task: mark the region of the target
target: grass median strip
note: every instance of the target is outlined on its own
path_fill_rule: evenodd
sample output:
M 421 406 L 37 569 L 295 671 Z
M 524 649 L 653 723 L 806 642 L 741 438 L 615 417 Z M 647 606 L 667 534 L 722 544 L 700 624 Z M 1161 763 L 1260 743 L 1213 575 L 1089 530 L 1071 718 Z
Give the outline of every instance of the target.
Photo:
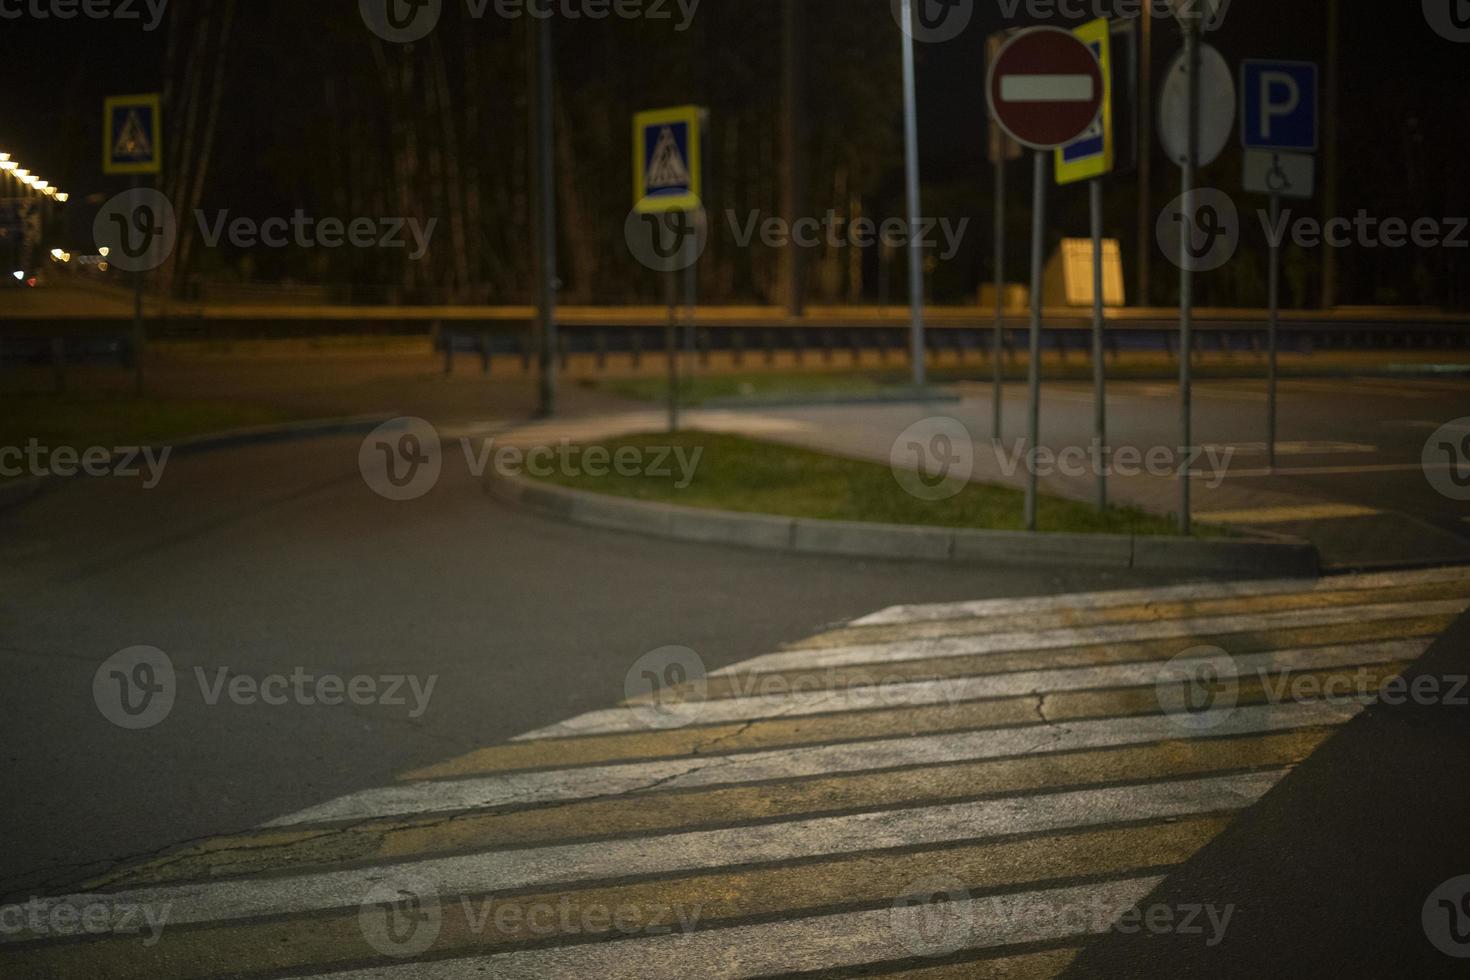
M 606 451 L 605 459 L 616 460 L 619 449 L 636 450 L 642 459 L 670 458 L 674 454 L 691 463 L 692 474 L 671 463 L 665 470 L 644 469 L 636 473 L 613 466 L 578 466 L 534 475 L 552 484 L 645 501 L 787 517 L 887 524 L 1016 531 L 1023 530 L 1023 494 L 1020 490 L 977 483 L 968 484 L 957 494 L 941 501 L 922 500 L 905 492 L 888 466 L 734 435 L 700 432 L 636 434 L 579 446 L 582 458 L 594 446 Z M 1039 500 L 1039 528 L 1053 532 L 1171 535 L 1177 530 L 1174 520 L 1123 507 L 1100 512 L 1089 505 L 1044 495 Z M 1201 527 L 1201 533 L 1211 537 L 1225 532 Z

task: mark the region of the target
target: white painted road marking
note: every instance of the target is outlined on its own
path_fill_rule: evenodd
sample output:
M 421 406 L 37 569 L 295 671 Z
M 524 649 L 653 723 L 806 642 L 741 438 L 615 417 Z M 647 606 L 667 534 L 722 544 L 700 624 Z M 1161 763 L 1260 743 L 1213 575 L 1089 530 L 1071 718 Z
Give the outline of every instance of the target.
M 1191 737 L 1192 733 L 1164 714 L 1138 717 L 1096 719 L 905 738 L 891 738 L 715 756 L 658 760 L 536 772 L 515 772 L 458 780 L 417 782 L 360 791 L 273 821 L 267 827 L 277 827 L 582 799 L 647 790 L 703 787 L 1120 746 Z M 1361 711 L 1361 705 L 1312 702 L 1244 707 L 1196 716 L 1212 736 L 1253 734 L 1343 723 Z
M 1255 802 L 1284 777 L 1285 769 L 1230 776 L 1018 797 L 637 838 L 441 857 L 395 865 L 395 872 L 429 883 L 440 896 L 497 891 L 620 878 L 631 874 L 663 874 L 963 841 L 979 841 L 1004 836 L 1236 810 Z M 171 908 L 169 925 L 230 920 L 280 913 L 300 913 L 355 906 L 384 875 L 382 868 L 357 868 L 310 875 L 164 886 L 120 892 L 112 898 L 135 907 Z M 81 896 L 43 901 L 42 905 L 86 904 Z

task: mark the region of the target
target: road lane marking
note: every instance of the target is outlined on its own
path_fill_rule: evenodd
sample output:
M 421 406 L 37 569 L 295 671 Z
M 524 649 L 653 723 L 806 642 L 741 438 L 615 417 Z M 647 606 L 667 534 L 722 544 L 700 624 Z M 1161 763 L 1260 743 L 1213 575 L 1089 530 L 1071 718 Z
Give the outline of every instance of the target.
M 362 822 L 334 833 L 294 829 L 262 831 L 216 839 L 105 878 L 87 886 L 115 888 L 233 877 L 283 870 L 300 870 L 346 862 L 392 862 L 438 854 L 568 842 L 606 835 L 607 828 L 631 835 L 872 810 L 1126 782 L 1289 767 L 1303 760 L 1331 735 L 1333 729 L 1317 728 L 1219 739 L 1184 739 L 1150 744 L 1007 759 L 984 760 L 880 772 L 814 776 L 787 782 L 777 794 L 764 785 L 720 787 L 580 801 L 554 807 L 468 813 L 451 820 L 433 817 L 385 818 Z
M 526 772 L 443 782 L 412 783 L 360 791 L 294 813 L 265 825 L 275 827 L 584 799 L 610 794 L 755 782 L 845 772 L 886 769 L 1173 740 L 1181 736 L 1179 723 L 1163 715 L 1094 720 L 907 738 L 887 739 L 675 760 L 659 760 L 566 770 Z M 1305 703 L 1243 707 L 1233 712 L 1205 713 L 1212 736 L 1283 731 L 1343 723 L 1362 710 L 1358 704 Z
M 1348 504 L 1317 504 L 1309 505 L 1269 507 L 1252 509 L 1196 512 L 1197 520 L 1208 523 L 1239 524 L 1266 524 L 1304 522 L 1378 516 L 1384 512 L 1374 508 Z
M 1470 599 L 1407 603 L 1388 603 L 1324 609 L 1292 610 L 1252 615 L 1218 616 L 1052 630 L 951 637 L 828 648 L 799 648 L 765 655 L 711 672 L 711 676 L 793 669 L 809 669 L 1010 652 L 1033 651 L 1139 640 L 1249 632 L 1428 615 L 1458 615 L 1470 607 Z
M 712 748 L 731 753 L 870 740 L 875 738 L 913 736 L 1038 724 L 1042 717 L 1053 723 L 1158 713 L 1161 709 L 1154 685 L 1121 689 L 1064 692 L 969 702 L 786 718 L 668 731 L 588 736 L 517 744 L 546 747 L 562 766 L 604 764 L 666 757 L 706 755 Z M 1258 704 L 1273 700 L 1271 684 L 1332 683 L 1332 690 L 1376 692 L 1384 682 L 1402 672 L 1409 661 L 1391 661 L 1337 670 L 1310 670 L 1247 676 L 1238 681 L 1238 704 Z M 519 754 L 477 750 L 462 757 L 404 775 L 409 780 L 451 779 L 537 769 Z
M 1174 782 L 1164 782 L 856 814 L 716 830 L 689 831 L 652 838 L 620 839 L 423 859 L 395 865 L 392 871 L 428 882 L 440 895 L 474 894 L 492 882 L 497 891 L 627 877 L 633 867 L 639 875 L 664 874 L 919 846 L 1231 811 L 1253 804 L 1285 775 L 1284 769 Z M 113 900 L 152 908 L 169 907 L 171 926 L 355 907 L 385 873 L 382 867 L 345 869 L 292 877 L 251 878 L 145 888 L 117 893 Z M 38 900 L 42 908 L 85 900 L 84 896 Z
M 1248 597 L 1292 593 L 1311 594 L 1321 592 L 1349 590 L 1369 591 L 1392 586 L 1470 579 L 1470 566 L 1399 572 L 1327 577 L 1320 579 L 1281 579 L 1239 583 L 1199 583 L 1153 588 L 1117 590 L 1021 598 L 976 600 L 964 602 L 893 606 L 853 620 L 851 626 L 894 624 L 960 618 L 974 618 L 1007 613 L 1044 612 L 1069 609 L 1097 609 L 1146 603 Z
M 1218 477 L 1226 479 L 1255 478 L 1279 476 L 1364 475 L 1380 473 L 1407 472 L 1417 472 L 1427 470 L 1455 469 L 1459 465 L 1455 463 L 1437 463 L 1429 464 L 1418 462 L 1391 464 L 1368 464 L 1333 466 L 1307 466 L 1247 469 L 1228 468 L 1217 473 L 1191 472 L 1191 478 Z
M 390 965 L 380 968 L 322 975 L 320 980 L 458 980 L 483 974 L 501 980 L 544 980 L 548 977 L 601 977 L 610 980 L 724 980 L 844 967 L 913 958 L 912 948 L 901 937 L 920 934 L 930 923 L 931 907 L 919 904 L 900 909 L 888 908 L 694 933 L 690 936 L 644 938 L 499 954 L 484 957 Z M 1161 875 L 1095 884 L 973 899 L 955 904 L 955 912 L 968 920 L 966 949 L 982 949 L 1066 939 L 1106 930 L 1115 918 L 1141 900 L 1163 881 Z M 1089 921 L 1097 924 L 1091 931 L 1078 926 Z
M 768 672 L 726 675 L 706 680 L 707 698 L 736 696 L 748 690 L 753 679 L 796 687 L 815 676 L 829 679 L 833 687 L 994 674 L 1033 669 L 1039 660 L 1053 668 L 1096 666 L 1108 664 L 1166 660 L 1181 652 L 1179 639 L 1160 639 L 1049 649 L 1040 656 L 1033 652 L 994 653 L 827 668 L 815 673 L 797 668 Z M 1452 615 L 1380 620 L 1236 634 L 1193 634 L 1188 641 L 1191 646 L 1214 646 L 1234 656 L 1307 646 L 1438 636 L 1458 618 Z
M 917 706 L 1090 689 L 1155 685 L 1161 667 L 1155 662 L 1081 668 L 1035 670 L 986 676 L 868 686 L 839 690 L 817 690 L 706 701 L 674 701 L 657 705 L 641 705 L 593 711 L 537 732 L 539 738 L 647 731 L 650 711 L 671 727 L 859 711 L 900 706 Z M 1430 644 L 1423 639 L 1276 651 L 1233 658 L 1220 676 L 1245 677 L 1261 672 L 1318 670 L 1418 658 Z
M 1119 827 L 965 845 L 822 859 L 793 866 L 708 871 L 673 878 L 508 895 L 482 891 L 440 899 L 441 925 L 426 955 L 470 955 L 552 938 L 621 937 L 601 909 L 648 910 L 678 932 L 689 919 L 694 927 L 728 926 L 742 919 L 810 916 L 843 905 L 886 905 L 928 877 L 959 880 L 970 894 L 1065 879 L 1136 876 L 1180 865 L 1225 827 L 1228 817 L 1178 817 L 1178 822 Z M 257 974 L 315 965 L 351 965 L 375 954 L 363 940 L 356 909 L 299 919 L 271 919 L 215 925 L 174 926 L 168 948 L 144 946 L 131 937 L 113 937 L 102 942 L 53 946 L 9 962 L 18 975 L 90 977 L 119 971 L 156 980 L 178 980 L 205 975 Z
M 854 626 L 835 629 L 787 646 L 792 650 L 869 644 L 887 641 L 1010 632 L 1158 620 L 1357 605 L 1369 598 L 1375 603 L 1470 598 L 1470 579 L 1451 581 L 1381 588 L 1370 593 L 1354 590 L 1145 603 L 1088 610 L 1064 610 L 1015 614 L 994 614 L 980 618 L 938 620 L 895 625 Z

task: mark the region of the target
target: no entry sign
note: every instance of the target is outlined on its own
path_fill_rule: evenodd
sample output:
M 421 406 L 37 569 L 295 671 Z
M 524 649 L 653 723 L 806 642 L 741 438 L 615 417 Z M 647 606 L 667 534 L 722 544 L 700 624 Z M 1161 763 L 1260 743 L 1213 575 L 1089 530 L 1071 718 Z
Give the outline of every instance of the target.
M 1087 45 L 1070 32 L 1057 28 L 1034 28 L 1017 33 L 1001 49 L 990 66 L 986 90 L 991 117 L 1014 140 L 1033 149 L 1046 150 L 1068 143 L 1082 135 L 1096 121 L 1102 106 L 1104 91 L 1100 62 Z

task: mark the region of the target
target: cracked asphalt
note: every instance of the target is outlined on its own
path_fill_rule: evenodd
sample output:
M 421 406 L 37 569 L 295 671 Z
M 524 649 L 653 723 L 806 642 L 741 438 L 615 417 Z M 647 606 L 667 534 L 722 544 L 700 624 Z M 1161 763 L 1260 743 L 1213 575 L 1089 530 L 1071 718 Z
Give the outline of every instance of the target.
M 160 487 L 146 491 L 126 479 L 77 480 L 0 515 L 0 658 L 7 681 L 0 696 L 0 753 L 8 806 L 0 810 L 0 892 L 8 899 L 63 889 L 180 842 L 236 833 L 357 790 L 390 784 L 400 775 L 624 699 L 625 675 L 640 655 L 668 644 L 691 647 L 711 671 L 882 606 L 1159 584 L 1165 578 L 1136 573 L 965 568 L 768 554 L 664 541 L 573 527 L 509 509 L 489 498 L 474 477 L 448 463 L 434 490 L 419 500 L 395 503 L 376 495 L 359 474 L 357 437 L 247 447 L 171 460 Z M 129 731 L 104 718 L 91 692 L 100 666 L 112 655 L 140 645 L 166 653 L 180 680 L 172 709 L 153 727 Z M 413 677 L 429 695 L 421 715 L 406 695 L 400 704 L 265 703 L 262 695 L 299 676 L 346 685 Z M 443 426 L 470 420 L 458 416 L 430 419 Z

